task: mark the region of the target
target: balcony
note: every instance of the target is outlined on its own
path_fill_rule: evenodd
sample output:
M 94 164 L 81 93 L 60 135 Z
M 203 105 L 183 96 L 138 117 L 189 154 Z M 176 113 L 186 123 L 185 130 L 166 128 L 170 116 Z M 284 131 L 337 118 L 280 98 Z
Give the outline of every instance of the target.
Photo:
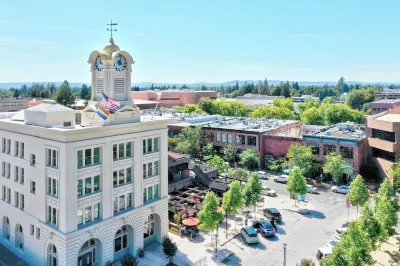
M 369 137 L 368 140 L 368 145 L 371 147 L 390 152 L 396 152 L 398 149 L 399 151 L 399 144 L 397 143 L 391 142 L 384 140 Z

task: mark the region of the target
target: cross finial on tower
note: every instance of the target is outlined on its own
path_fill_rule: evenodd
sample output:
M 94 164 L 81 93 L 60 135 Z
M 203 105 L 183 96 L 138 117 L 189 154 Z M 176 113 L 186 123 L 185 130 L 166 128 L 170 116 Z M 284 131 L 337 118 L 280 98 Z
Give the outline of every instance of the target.
M 110 28 L 107 28 L 107 31 L 110 31 L 111 35 L 110 39 L 110 43 L 113 43 L 113 38 L 112 33 L 113 31 L 117 31 L 117 29 L 113 29 L 113 26 L 117 26 L 117 23 L 113 23 L 112 20 L 111 18 L 111 23 L 106 25 L 110 26 Z

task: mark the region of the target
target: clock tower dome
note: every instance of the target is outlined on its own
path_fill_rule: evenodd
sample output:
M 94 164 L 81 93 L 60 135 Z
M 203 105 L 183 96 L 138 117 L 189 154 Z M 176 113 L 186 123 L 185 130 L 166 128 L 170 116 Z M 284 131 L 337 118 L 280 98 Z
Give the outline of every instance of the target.
M 131 94 L 131 78 L 132 66 L 135 62 L 129 53 L 125 51 L 121 51 L 118 45 L 116 45 L 111 34 L 111 37 L 109 43 L 105 45 L 103 49 L 95 50 L 90 54 L 88 62 L 91 67 L 92 78 L 91 87 L 91 100 L 95 102 L 102 100 L 102 91 L 108 96 L 122 103 L 121 106 L 126 105 L 132 105 Z

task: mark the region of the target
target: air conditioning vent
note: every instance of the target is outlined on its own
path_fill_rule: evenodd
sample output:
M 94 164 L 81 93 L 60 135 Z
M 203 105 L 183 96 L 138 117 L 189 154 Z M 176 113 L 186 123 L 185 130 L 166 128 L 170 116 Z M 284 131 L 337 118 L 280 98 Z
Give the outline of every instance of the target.
M 73 124 L 69 121 L 70 122 L 63 122 L 63 126 L 66 127 L 71 127 L 72 125 Z

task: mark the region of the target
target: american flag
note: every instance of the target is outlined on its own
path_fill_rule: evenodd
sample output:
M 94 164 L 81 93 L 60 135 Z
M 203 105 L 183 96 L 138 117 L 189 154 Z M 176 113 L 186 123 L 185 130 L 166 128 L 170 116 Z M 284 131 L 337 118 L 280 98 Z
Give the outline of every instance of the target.
M 116 100 L 109 97 L 102 92 L 103 99 L 100 103 L 107 107 L 111 110 L 113 111 L 117 110 L 120 106 L 120 102 L 116 101 Z

